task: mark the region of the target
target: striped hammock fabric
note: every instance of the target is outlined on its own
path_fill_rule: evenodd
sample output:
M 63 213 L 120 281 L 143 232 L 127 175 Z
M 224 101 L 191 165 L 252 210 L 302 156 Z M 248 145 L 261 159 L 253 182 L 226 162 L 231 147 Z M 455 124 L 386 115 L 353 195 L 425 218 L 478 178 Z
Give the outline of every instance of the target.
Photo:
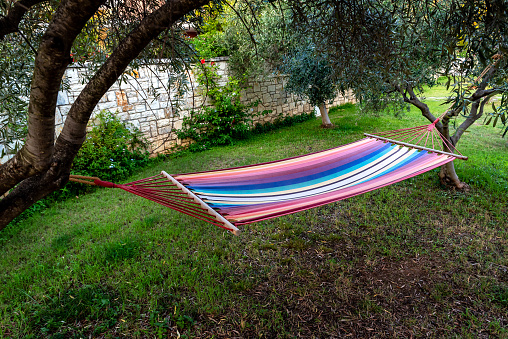
M 401 181 L 433 169 L 455 159 L 453 156 L 404 147 L 374 139 L 367 138 L 350 144 L 324 151 L 303 156 L 267 163 L 215 171 L 178 175 L 174 177 L 194 194 L 236 226 L 297 212 L 341 200 Z
M 287 159 L 254 165 L 205 172 L 181 174 L 172 176 L 163 171 L 160 175 L 121 185 L 103 181 L 97 178 L 73 176 L 73 181 L 109 187 L 116 187 L 156 202 L 167 207 L 226 229 L 238 235 L 239 231 L 237 226 L 289 214 L 334 202 L 380 188 L 418 175 L 443 165 L 458 158 L 467 159 L 464 155 L 450 153 L 451 150 L 458 152 L 453 145 L 435 129 L 438 118 L 433 124 L 399 130 L 383 132 L 381 136 L 365 135 L 369 138 L 324 151 Z M 442 150 L 433 149 L 441 143 Z M 432 149 L 426 147 L 427 143 L 431 143 Z

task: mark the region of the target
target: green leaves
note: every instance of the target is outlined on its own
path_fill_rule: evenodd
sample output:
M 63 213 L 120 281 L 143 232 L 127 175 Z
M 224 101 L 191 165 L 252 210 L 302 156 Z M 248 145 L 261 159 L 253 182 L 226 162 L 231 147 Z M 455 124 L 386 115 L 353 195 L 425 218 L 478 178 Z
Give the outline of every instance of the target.
M 259 102 L 254 102 L 247 105 L 240 103 L 240 96 L 242 81 L 234 77 L 230 77 L 228 83 L 224 86 L 218 86 L 218 80 L 217 67 L 213 65 L 203 65 L 197 76 L 197 81 L 202 87 L 208 89 L 206 93 L 213 102 L 213 106 L 205 106 L 197 111 L 193 111 L 189 116 L 184 117 L 181 129 L 176 131 L 177 137 L 185 141 L 185 139 L 194 141 L 189 146 L 189 151 L 202 151 L 216 145 L 228 145 L 233 143 L 234 139 L 240 139 L 247 136 L 251 127 L 253 115 L 249 113 L 250 108 L 257 106 Z
M 27 133 L 26 116 L 27 112 L 31 78 L 31 72 L 33 68 L 34 57 L 31 53 L 27 53 L 28 46 L 24 40 L 18 35 L 14 36 L 10 36 L 4 40 L 0 41 L 0 139 L 0 157 L 17 152 L 23 144 L 23 140 Z
M 329 64 L 327 55 L 317 52 L 314 45 L 307 40 L 301 39 L 302 44 L 287 54 L 280 68 L 281 72 L 289 76 L 288 80 L 285 87 L 286 91 L 293 93 L 306 98 L 312 106 L 317 106 L 336 97 L 337 85 L 332 78 L 333 70 Z
M 137 128 L 128 127 L 113 114 L 106 111 L 102 111 L 96 116 L 97 124 L 87 135 L 87 138 L 75 159 L 73 163 L 72 172 L 76 174 L 101 177 L 102 180 L 115 181 L 120 180 L 133 173 L 135 169 L 140 168 L 149 162 L 149 156 L 147 152 L 147 143 Z
M 484 125 L 489 125 L 492 121 L 492 127 L 496 127 L 499 121 L 504 125 L 506 126 L 503 131 L 502 136 L 505 137 L 508 132 L 508 117 L 507 108 L 503 105 L 502 101 L 500 108 L 496 107 L 495 103 L 492 103 L 492 108 L 494 112 L 490 113 L 487 114 L 484 120 Z

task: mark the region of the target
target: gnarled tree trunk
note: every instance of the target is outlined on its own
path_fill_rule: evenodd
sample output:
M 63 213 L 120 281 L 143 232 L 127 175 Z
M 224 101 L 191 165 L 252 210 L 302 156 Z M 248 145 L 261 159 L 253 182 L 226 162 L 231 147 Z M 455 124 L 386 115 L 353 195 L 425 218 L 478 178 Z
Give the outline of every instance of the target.
M 322 125 L 320 125 L 324 128 L 329 128 L 333 127 L 333 124 L 331 123 L 325 103 L 322 103 L 319 107 L 322 120 Z
M 189 12 L 206 4 L 207 0 L 169 0 L 143 19 L 118 45 L 110 56 L 85 87 L 69 110 L 63 129 L 55 143 L 54 138 L 54 127 L 57 96 L 64 72 L 70 61 L 70 49 L 77 35 L 105 0 L 68 0 L 62 1 L 46 31 L 37 55 L 32 83 L 29 107 L 29 130 L 26 144 L 18 154 L 0 167 L 0 193 L 9 192 L 0 202 L 0 230 L 6 226 L 15 218 L 37 201 L 65 185 L 68 180 L 72 162 L 86 137 L 86 127 L 93 110 L 101 98 L 125 70 L 128 65 L 150 42 Z M 7 34 L 17 31 L 17 27 L 4 27 L 19 23 L 24 13 L 12 12 L 6 17 L 0 18 L 0 39 Z M 20 0 L 21 9 L 27 10 L 41 0 Z
M 454 109 L 447 110 L 440 121 L 434 125 L 442 135 L 454 148 L 465 131 L 475 122 L 483 116 L 484 108 L 490 98 L 500 91 L 497 89 L 485 89 L 488 83 L 488 79 L 491 78 L 497 69 L 494 64 L 484 76 L 482 83 L 477 87 L 475 92 L 467 99 L 466 103 L 471 105 L 468 115 L 451 136 L 449 122 L 453 118 L 459 115 L 462 111 L 462 105 Z M 429 108 L 425 103 L 421 102 L 415 94 L 412 87 L 408 81 L 403 87 L 394 84 L 395 89 L 402 95 L 404 101 L 415 106 L 421 111 L 423 116 L 433 123 L 438 119 L 432 114 Z M 450 162 L 440 168 L 439 178 L 444 185 L 461 190 L 468 189 L 468 185 L 460 180 L 455 170 L 454 163 Z M 456 153 L 456 149 L 451 149 L 447 144 L 443 143 L 445 152 Z

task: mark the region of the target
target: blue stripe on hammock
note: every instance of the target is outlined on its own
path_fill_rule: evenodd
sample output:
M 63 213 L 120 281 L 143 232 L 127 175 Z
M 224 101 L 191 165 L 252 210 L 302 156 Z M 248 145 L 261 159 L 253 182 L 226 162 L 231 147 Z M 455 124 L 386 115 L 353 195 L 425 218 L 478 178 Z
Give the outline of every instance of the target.
M 370 179 L 362 180 L 354 184 L 355 185 L 363 183 L 374 180 L 393 171 L 401 168 L 417 160 L 422 157 L 429 153 L 426 151 L 420 151 L 414 153 L 405 160 L 398 165 L 391 167 L 387 170 L 383 171 Z M 248 204 L 250 205 L 232 203 L 222 202 L 219 203 L 207 202 L 211 207 L 220 209 L 223 208 L 230 208 L 252 206 L 256 205 L 273 204 L 277 202 L 261 203 Z M 340 190 L 341 188 L 337 189 Z
M 348 173 L 375 161 L 387 153 L 395 147 L 394 145 L 387 144 L 387 145 L 376 151 L 356 160 L 336 168 L 310 175 L 292 179 L 268 183 L 247 185 L 242 185 L 224 188 L 219 188 L 222 186 L 209 186 L 189 185 L 186 187 L 193 191 L 200 192 L 200 194 L 219 194 L 230 193 L 239 194 L 260 193 L 267 193 L 280 191 L 280 189 L 276 189 L 284 186 L 284 190 L 300 188 L 323 182 Z
M 390 168 L 371 178 L 363 181 L 357 184 L 359 184 L 368 181 L 373 180 L 403 167 L 414 161 L 418 160 L 421 157 L 428 153 L 427 151 L 422 150 L 414 153 L 405 160 L 403 161 L 399 164 Z

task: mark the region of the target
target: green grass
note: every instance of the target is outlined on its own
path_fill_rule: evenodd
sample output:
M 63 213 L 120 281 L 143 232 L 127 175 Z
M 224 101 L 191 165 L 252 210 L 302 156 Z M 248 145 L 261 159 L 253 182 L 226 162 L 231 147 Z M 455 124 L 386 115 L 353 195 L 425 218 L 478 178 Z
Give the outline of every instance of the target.
M 244 226 L 239 237 L 120 190 L 104 189 L 57 204 L 0 233 L 0 337 L 54 338 L 105 337 L 159 338 L 172 337 L 338 337 L 350 334 L 354 337 L 476 337 L 481 336 L 508 337 L 508 272 L 507 197 L 508 181 L 507 142 L 499 137 L 499 129 L 475 124 L 459 143 L 459 149 L 469 157 L 469 161 L 455 161 L 459 176 L 473 188 L 465 194 L 440 187 L 436 170 L 388 187 L 343 201 L 292 215 Z M 354 106 L 348 105 L 329 112 L 336 129 L 321 129 L 318 119 L 253 137 L 235 145 L 183 156 L 158 164 L 135 175 L 132 180 L 150 176 L 164 170 L 170 173 L 201 171 L 268 161 L 321 150 L 360 139 L 363 133 L 421 125 L 428 123 L 413 110 L 399 120 L 388 115 L 374 116 L 359 114 Z M 441 109 L 437 102 L 428 101 L 433 110 Z

